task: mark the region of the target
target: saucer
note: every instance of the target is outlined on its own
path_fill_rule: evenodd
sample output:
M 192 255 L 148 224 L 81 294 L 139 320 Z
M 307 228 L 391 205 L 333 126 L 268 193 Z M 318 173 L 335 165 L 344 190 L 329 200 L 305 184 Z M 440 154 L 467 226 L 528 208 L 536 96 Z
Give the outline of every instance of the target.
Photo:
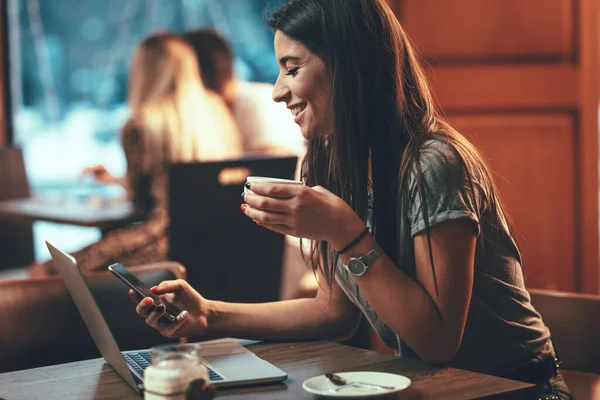
M 311 378 L 303 382 L 302 388 L 312 394 L 331 397 L 366 397 L 379 396 L 394 393 L 403 390 L 410 386 L 411 380 L 405 376 L 389 373 L 360 371 L 362 372 L 349 372 L 335 373 L 350 383 L 344 386 L 338 386 L 334 384 L 324 375 Z M 358 384 L 358 382 L 366 384 L 372 384 L 390 386 L 390 389 L 387 389 Z M 350 384 L 353 382 L 357 382 L 357 384 Z

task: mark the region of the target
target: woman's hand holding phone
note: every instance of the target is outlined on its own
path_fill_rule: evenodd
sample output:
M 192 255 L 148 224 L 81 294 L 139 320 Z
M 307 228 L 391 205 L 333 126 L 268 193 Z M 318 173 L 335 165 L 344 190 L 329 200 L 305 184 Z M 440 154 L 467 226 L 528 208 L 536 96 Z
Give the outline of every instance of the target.
M 207 330 L 208 301 L 205 299 L 184 280 L 179 279 L 171 281 L 165 281 L 150 289 L 153 294 L 163 297 L 168 302 L 182 310 L 177 316 L 174 322 L 167 321 L 162 317 L 165 311 L 165 306 L 161 304 L 157 306 L 151 297 L 146 297 L 142 299 L 132 290 L 128 291 L 133 303 L 137 304 L 136 311 L 139 315 L 145 318 L 148 325 L 158 330 L 163 336 L 171 338 L 188 336 L 201 334 Z

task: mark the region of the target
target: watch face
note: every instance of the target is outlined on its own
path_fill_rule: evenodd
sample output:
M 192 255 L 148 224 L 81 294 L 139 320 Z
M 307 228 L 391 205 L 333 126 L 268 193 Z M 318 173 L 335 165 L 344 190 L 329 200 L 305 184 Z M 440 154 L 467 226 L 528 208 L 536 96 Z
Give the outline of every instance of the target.
M 348 268 L 350 272 L 356 275 L 363 275 L 366 269 L 365 265 L 361 260 L 357 259 L 351 259 L 348 264 Z

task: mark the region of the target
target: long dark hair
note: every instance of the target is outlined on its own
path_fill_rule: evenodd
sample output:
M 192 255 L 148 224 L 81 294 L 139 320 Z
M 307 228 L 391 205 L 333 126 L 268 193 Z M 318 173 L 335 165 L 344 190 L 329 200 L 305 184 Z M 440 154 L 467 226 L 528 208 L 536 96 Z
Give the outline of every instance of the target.
M 467 170 L 465 158 L 476 160 L 489 178 L 487 167 L 475 149 L 443 120 L 437 112 L 424 74 L 411 43 L 397 19 L 384 0 L 293 0 L 272 14 L 267 22 L 275 31 L 279 30 L 300 42 L 323 61 L 329 72 L 332 84 L 332 105 L 335 133 L 331 135 L 316 135 L 310 140 L 304 161 L 305 181 L 308 186 L 321 185 L 346 201 L 364 221 L 367 217 L 369 185 L 373 187 L 373 235 L 385 252 L 396 264 L 400 266 L 398 242 L 400 218 L 406 215 L 408 205 L 406 198 L 408 177 L 414 165 L 419 165 L 419 154 L 422 143 L 434 135 L 440 137 L 452 146 Z M 315 271 L 320 268 L 330 286 L 333 281 L 337 255 L 325 241 L 311 242 L 310 260 Z M 429 242 L 431 240 L 427 210 L 423 209 Z M 369 159 L 371 163 L 372 182 L 369 181 Z M 413 277 L 415 271 L 406 271 Z

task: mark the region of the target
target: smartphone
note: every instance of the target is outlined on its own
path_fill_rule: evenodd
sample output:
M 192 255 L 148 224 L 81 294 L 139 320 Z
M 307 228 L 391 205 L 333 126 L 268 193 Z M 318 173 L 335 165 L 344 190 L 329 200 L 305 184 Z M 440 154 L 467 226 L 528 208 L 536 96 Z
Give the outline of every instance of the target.
M 153 299 L 156 305 L 163 303 L 165 305 L 166 309 L 163 317 L 172 322 L 174 322 L 181 311 L 172 304 L 168 302 L 161 297 L 151 292 L 149 288 L 136 276 L 127 270 L 123 265 L 116 263 L 108 267 L 108 270 L 130 288 L 139 296 L 142 298 L 149 297 Z

